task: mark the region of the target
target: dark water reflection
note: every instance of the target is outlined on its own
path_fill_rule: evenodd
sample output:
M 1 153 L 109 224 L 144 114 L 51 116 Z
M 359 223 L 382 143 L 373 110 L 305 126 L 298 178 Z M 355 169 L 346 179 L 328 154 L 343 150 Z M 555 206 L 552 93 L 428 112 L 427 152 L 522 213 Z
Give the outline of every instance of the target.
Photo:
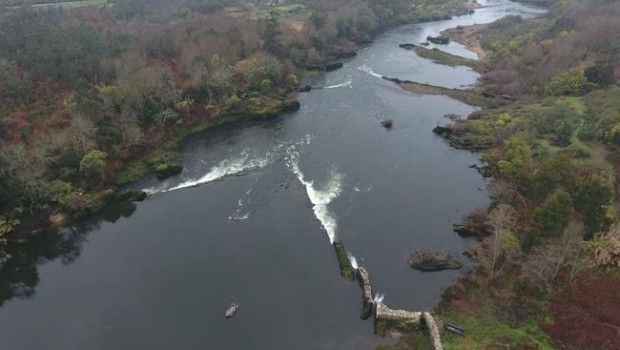
M 38 266 L 57 259 L 63 265 L 71 264 L 79 258 L 87 236 L 90 232 L 99 230 L 102 222 L 114 223 L 123 218 L 128 218 L 136 211 L 137 207 L 135 203 L 119 203 L 112 206 L 101 213 L 71 228 L 50 233 L 36 237 L 24 245 L 12 245 L 6 251 L 12 256 L 8 262 L 0 266 L 0 307 L 13 298 L 26 299 L 35 296 L 35 289 L 39 282 Z

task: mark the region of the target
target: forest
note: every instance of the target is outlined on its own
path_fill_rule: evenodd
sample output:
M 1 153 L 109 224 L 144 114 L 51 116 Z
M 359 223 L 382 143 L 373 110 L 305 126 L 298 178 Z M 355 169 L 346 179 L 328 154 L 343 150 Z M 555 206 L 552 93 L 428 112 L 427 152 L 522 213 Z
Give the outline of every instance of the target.
M 464 218 L 464 224 L 455 228 L 461 235 L 474 235 L 480 242 L 466 252 L 475 264 L 475 270 L 446 291 L 436 310 L 440 318 L 452 320 L 469 331 L 467 337 L 448 335 L 444 338 L 447 349 L 477 348 L 492 349 L 620 349 L 617 327 L 620 322 L 615 312 L 620 302 L 620 229 L 618 225 L 620 158 L 620 89 L 617 84 L 620 73 L 620 4 L 616 1 L 584 1 L 553 1 L 547 15 L 540 18 L 526 20 L 518 16 L 508 16 L 487 26 L 480 38 L 480 44 L 488 56 L 484 59 L 479 89 L 487 96 L 494 97 L 485 108 L 447 126 L 451 143 L 457 147 L 481 150 L 487 166 L 479 172 L 493 177 L 488 189 L 492 199 L 492 206 L 472 212 Z M 405 341 L 405 348 L 424 348 L 425 340 L 414 337 Z
M 467 11 L 459 0 L 374 1 L 364 0 L 318 0 L 272 6 L 259 1 L 253 2 L 229 0 L 123 0 L 63 2 L 39 7 L 39 1 L 20 1 L 4 2 L 0 23 L 0 237 L 18 231 L 24 233 L 38 232 L 52 221 L 63 222 L 90 214 L 111 201 L 128 197 L 122 190 L 123 186 L 148 173 L 155 173 L 162 178 L 180 172 L 182 167 L 175 143 L 189 133 L 232 118 L 269 116 L 294 108 L 300 79 L 317 74 L 328 62 L 353 55 L 358 45 L 368 41 L 381 29 L 396 24 L 443 18 Z

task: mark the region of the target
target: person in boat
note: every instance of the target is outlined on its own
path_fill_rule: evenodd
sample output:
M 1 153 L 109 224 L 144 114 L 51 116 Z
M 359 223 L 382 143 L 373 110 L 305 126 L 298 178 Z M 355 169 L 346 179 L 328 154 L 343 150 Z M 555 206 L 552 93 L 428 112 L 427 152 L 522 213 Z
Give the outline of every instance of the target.
M 231 303 L 227 310 L 225 312 L 225 317 L 227 318 L 231 318 L 239 307 L 239 303 L 238 303 L 232 302 L 234 303 Z

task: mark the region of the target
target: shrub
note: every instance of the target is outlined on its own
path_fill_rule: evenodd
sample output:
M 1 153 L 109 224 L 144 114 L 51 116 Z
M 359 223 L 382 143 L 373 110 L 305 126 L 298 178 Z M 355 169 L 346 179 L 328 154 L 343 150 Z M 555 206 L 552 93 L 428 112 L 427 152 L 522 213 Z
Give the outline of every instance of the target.
M 572 69 L 561 74 L 557 75 L 548 82 L 545 88 L 545 93 L 552 96 L 573 95 L 581 95 L 589 90 L 589 86 L 588 81 L 584 75 L 584 72 L 578 69 Z
M 101 178 L 103 177 L 105 171 L 107 154 L 105 152 L 98 150 L 93 150 L 88 153 L 84 156 L 80 162 L 80 171 L 83 175 L 87 177 L 91 177 L 95 176 Z

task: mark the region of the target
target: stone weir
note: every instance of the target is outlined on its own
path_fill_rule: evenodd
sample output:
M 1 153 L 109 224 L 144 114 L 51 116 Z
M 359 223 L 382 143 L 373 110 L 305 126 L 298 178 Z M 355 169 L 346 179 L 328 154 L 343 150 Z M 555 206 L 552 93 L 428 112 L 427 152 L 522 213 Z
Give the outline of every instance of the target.
M 381 302 L 378 302 L 375 306 L 375 333 L 382 336 L 390 335 L 392 333 L 404 333 L 421 330 L 421 323 L 422 313 L 403 310 L 393 310 Z
M 372 312 L 373 304 L 373 300 L 372 289 L 368 272 L 365 268 L 360 266 L 357 271 L 357 278 L 359 283 L 362 290 L 362 301 L 363 301 L 361 318 L 365 320 L 369 318 Z
M 415 312 L 404 310 L 393 310 L 381 302 L 373 302 L 372 288 L 368 271 L 361 266 L 357 269 L 356 276 L 361 287 L 363 304 L 362 307 L 362 319 L 367 319 L 372 312 L 374 305 L 374 310 L 375 334 L 384 336 L 396 335 L 416 331 L 427 330 L 434 350 L 443 350 L 439 329 L 432 315 L 428 312 Z

